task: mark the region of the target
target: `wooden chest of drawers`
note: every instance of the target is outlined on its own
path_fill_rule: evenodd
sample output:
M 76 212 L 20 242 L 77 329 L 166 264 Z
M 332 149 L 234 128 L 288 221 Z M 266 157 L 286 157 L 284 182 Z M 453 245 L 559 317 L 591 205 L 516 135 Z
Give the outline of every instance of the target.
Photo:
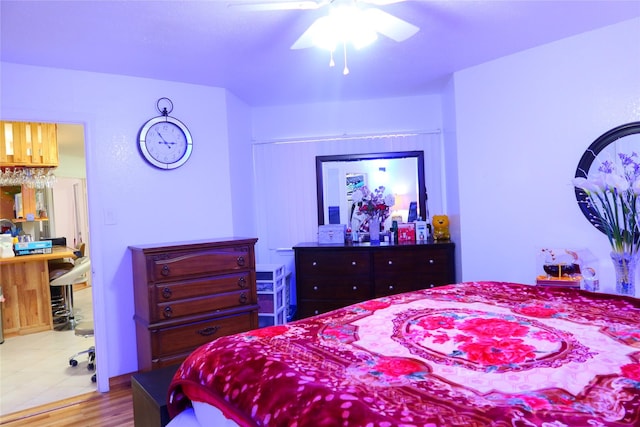
M 297 306 L 297 317 L 302 318 L 332 310 L 372 298 L 448 284 L 455 283 L 454 243 L 448 242 L 373 246 L 367 245 L 320 245 L 316 243 L 302 243 L 294 247 L 295 255 Z
M 218 337 L 246 331 L 258 327 L 258 312 L 255 271 L 255 239 L 234 238 L 135 246 L 131 246 L 134 283 L 135 319 L 137 338 L 138 370 L 145 371 L 179 363 L 197 347 Z

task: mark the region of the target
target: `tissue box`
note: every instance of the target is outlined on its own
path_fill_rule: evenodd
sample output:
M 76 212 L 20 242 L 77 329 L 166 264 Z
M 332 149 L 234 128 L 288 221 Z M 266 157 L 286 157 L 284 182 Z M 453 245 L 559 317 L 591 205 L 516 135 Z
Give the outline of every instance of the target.
M 345 240 L 346 229 L 346 225 L 342 224 L 331 224 L 327 225 L 320 225 L 318 228 L 318 243 L 323 244 L 344 244 Z
M 416 238 L 416 232 L 415 223 L 402 223 L 398 224 L 398 242 L 401 243 L 411 242 L 415 242 Z
M 426 221 L 416 221 L 415 224 L 415 232 L 416 240 L 419 241 L 425 241 L 428 239 L 429 235 Z

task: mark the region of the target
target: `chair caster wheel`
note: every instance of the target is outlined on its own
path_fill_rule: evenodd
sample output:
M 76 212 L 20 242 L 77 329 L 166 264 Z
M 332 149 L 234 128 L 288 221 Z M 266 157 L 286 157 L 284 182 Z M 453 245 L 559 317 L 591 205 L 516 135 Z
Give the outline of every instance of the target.
M 96 374 L 93 374 L 91 378 L 91 380 L 94 384 L 95 382 L 96 384 L 97 380 Z
M 87 365 L 87 369 L 91 371 L 92 371 L 96 368 L 95 367 L 94 363 L 90 363 Z
M 74 359 L 70 359 L 69 362 L 70 366 L 74 367 L 78 365 L 78 362 Z

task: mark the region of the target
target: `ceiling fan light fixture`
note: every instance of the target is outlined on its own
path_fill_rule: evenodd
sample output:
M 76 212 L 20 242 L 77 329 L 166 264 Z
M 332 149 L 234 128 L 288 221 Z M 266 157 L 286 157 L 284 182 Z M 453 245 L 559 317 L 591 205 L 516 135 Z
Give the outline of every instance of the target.
M 311 27 L 313 31 L 312 36 L 313 44 L 320 48 L 333 51 L 340 45 L 349 44 L 353 45 L 356 49 L 360 49 L 373 43 L 377 38 L 377 33 L 370 24 L 366 16 L 363 11 L 354 5 L 341 5 L 331 9 L 329 15 L 318 18 Z

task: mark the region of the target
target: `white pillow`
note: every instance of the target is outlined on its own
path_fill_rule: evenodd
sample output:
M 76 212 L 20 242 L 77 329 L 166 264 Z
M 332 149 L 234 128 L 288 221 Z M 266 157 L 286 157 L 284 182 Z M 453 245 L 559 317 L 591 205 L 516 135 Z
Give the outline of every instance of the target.
M 192 401 L 192 405 L 197 419 L 201 426 L 231 427 L 239 427 L 236 422 L 225 417 L 219 409 L 211 405 L 202 402 Z

